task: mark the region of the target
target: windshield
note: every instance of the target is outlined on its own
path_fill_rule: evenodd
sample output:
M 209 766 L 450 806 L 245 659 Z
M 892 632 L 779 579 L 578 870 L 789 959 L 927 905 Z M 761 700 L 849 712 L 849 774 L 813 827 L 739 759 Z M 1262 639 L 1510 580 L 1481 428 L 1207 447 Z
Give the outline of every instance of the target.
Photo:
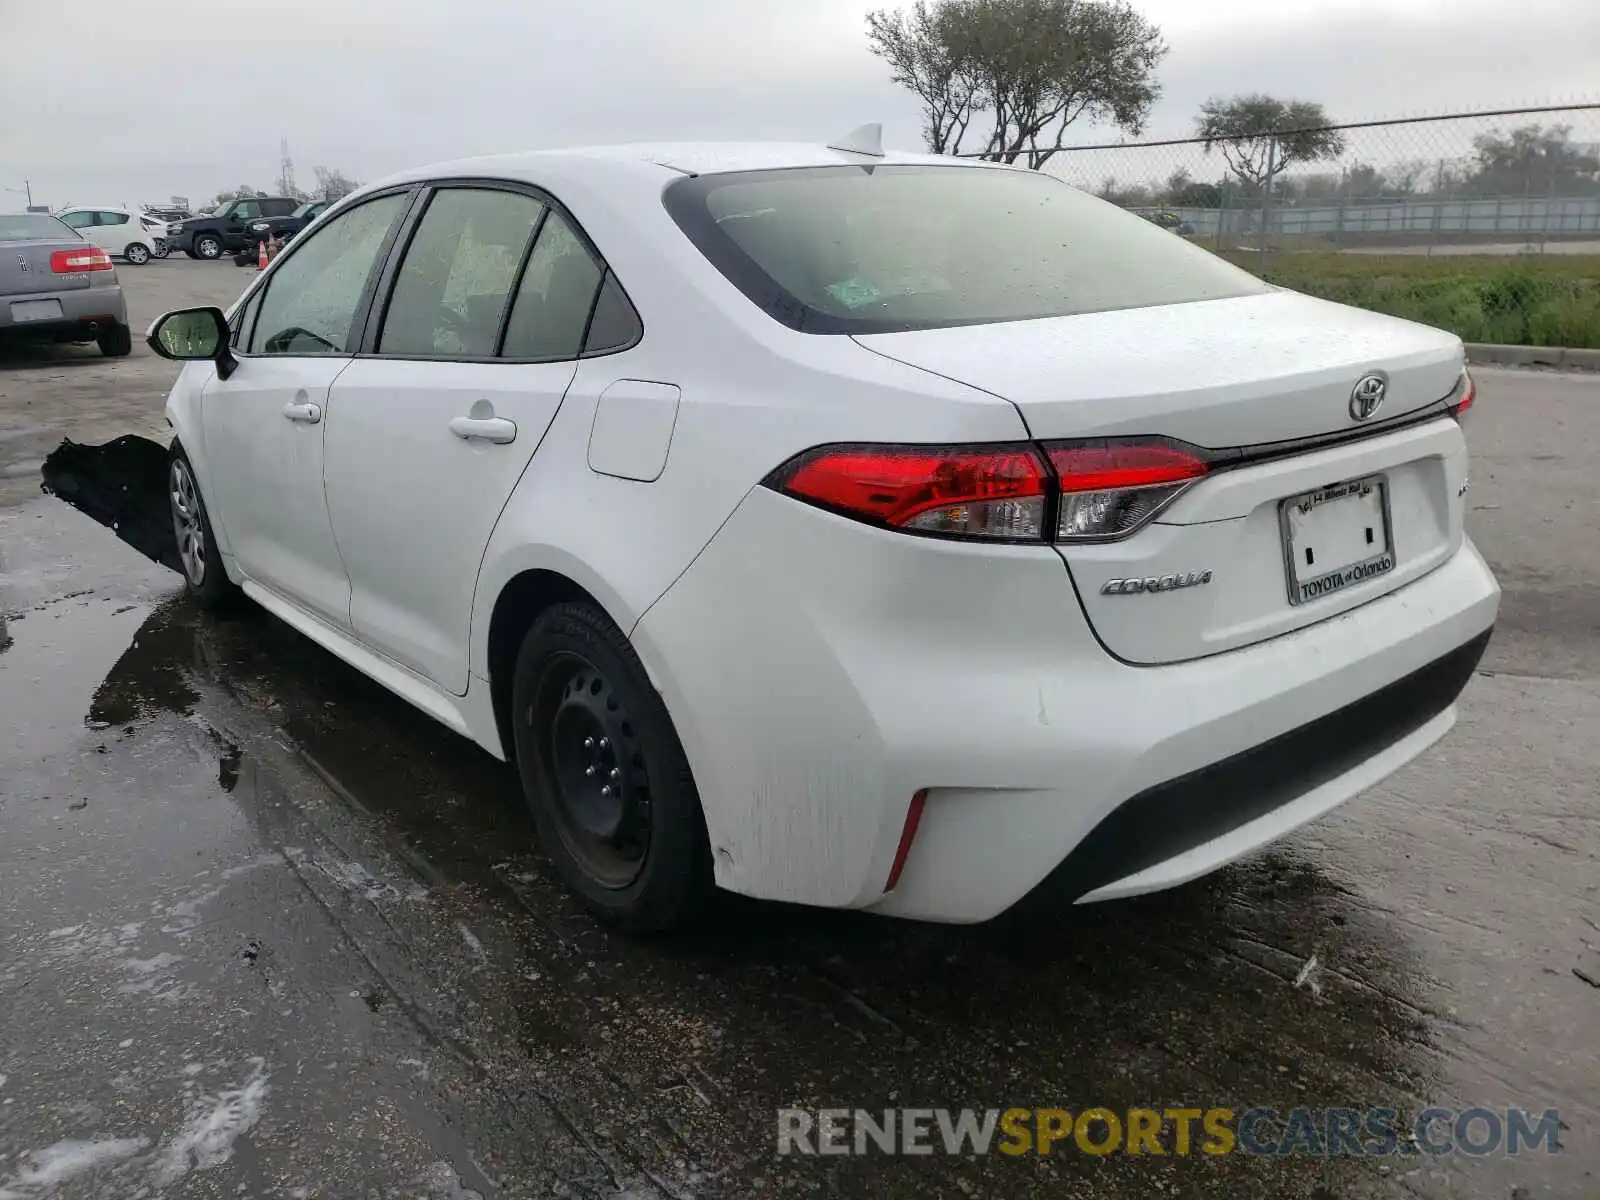
M 664 194 L 667 210 L 695 245 L 737 287 L 782 323 L 807 333 L 870 333 L 1019 320 L 1237 296 L 1267 290 L 1254 276 L 1150 223 L 1039 172 L 925 164 L 874 167 L 845 166 L 706 175 L 674 182 Z
M 0 241 L 55 240 L 78 240 L 78 234 L 54 216 L 42 214 L 0 214 Z

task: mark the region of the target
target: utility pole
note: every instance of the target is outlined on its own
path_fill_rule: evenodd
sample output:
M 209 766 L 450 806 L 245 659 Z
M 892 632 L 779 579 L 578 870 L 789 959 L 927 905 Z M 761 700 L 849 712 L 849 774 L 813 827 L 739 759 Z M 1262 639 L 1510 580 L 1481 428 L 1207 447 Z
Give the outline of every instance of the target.
M 23 192 L 26 196 L 26 204 L 31 209 L 33 205 L 31 190 L 31 180 L 24 178 L 24 189 L 8 188 L 4 190 L 14 192 Z

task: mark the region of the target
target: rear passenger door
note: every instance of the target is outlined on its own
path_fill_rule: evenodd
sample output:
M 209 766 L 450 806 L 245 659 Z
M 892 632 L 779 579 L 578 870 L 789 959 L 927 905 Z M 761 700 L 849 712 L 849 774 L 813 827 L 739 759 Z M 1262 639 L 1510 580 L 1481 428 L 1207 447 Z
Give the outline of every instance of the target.
M 468 690 L 467 646 L 477 570 L 499 514 L 549 426 L 574 375 L 606 269 L 570 217 L 543 193 L 509 185 L 476 182 L 436 186 L 390 268 L 360 356 L 338 379 L 331 397 L 325 437 L 325 487 L 332 523 L 350 578 L 352 627 L 367 645 L 458 695 Z

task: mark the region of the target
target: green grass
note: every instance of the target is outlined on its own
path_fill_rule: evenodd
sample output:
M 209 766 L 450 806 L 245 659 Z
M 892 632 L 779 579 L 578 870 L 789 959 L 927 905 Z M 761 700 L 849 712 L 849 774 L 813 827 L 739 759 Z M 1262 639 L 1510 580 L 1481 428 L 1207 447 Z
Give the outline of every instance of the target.
M 1279 253 L 1268 255 L 1262 275 L 1271 282 L 1331 300 L 1383 312 L 1447 329 L 1469 342 L 1600 348 L 1600 256 L 1392 256 L 1340 253 Z M 1259 268 L 1255 254 L 1226 252 L 1224 256 L 1253 272 Z

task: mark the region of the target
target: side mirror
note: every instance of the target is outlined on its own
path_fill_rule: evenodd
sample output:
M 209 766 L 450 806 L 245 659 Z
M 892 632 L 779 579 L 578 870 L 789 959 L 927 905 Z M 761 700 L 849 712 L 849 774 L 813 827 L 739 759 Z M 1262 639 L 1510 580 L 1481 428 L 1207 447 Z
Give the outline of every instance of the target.
M 149 327 L 146 340 L 150 348 L 161 357 L 179 361 L 216 361 L 220 378 L 227 379 L 238 365 L 229 345 L 229 331 L 225 315 L 215 306 L 170 311 L 159 318 Z

